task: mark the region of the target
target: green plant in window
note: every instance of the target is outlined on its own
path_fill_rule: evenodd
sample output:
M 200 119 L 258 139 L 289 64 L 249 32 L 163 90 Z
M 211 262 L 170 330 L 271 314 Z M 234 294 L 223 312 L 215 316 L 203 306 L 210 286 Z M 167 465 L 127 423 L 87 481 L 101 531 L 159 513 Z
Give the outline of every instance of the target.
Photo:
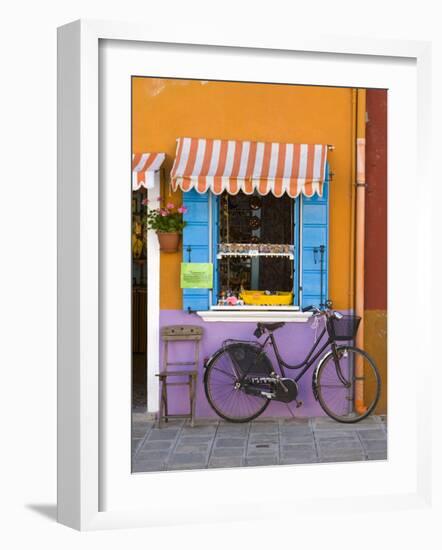
M 186 224 L 187 223 L 183 220 L 183 216 L 187 211 L 186 207 L 182 205 L 177 208 L 173 203 L 169 203 L 164 207 L 153 209 L 148 208 L 143 220 L 146 228 L 156 231 L 158 233 L 177 233 L 181 234 Z M 146 207 L 149 200 L 145 199 L 143 203 Z

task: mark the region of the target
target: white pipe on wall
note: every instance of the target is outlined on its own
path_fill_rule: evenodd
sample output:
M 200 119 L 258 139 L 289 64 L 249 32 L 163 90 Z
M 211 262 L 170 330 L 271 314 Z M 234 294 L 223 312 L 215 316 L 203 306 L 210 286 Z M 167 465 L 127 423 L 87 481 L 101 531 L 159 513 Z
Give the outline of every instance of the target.
M 364 275 L 365 267 L 365 195 L 366 191 L 365 172 L 365 157 L 366 141 L 365 137 L 366 99 L 366 91 L 362 89 L 358 89 L 357 96 L 357 130 L 356 153 L 356 227 L 355 272 L 355 312 L 361 319 L 356 338 L 356 346 L 363 349 L 364 345 L 364 305 L 365 279 Z M 355 374 L 356 378 L 355 389 L 355 408 L 357 412 L 361 413 L 365 411 L 364 394 L 364 384 L 362 378 L 364 374 L 364 367 L 362 358 L 358 358 L 355 365 Z

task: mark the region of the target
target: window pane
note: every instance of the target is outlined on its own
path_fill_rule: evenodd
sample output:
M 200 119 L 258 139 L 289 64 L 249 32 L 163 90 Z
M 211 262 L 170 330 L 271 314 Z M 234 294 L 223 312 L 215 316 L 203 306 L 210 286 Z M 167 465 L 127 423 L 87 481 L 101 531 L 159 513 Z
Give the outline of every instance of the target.
M 219 240 L 221 244 L 228 243 L 232 245 L 232 254 L 237 251 L 237 256 L 224 256 L 219 260 L 220 286 L 221 291 L 231 291 L 238 294 L 240 289 L 251 290 L 283 291 L 290 292 L 293 288 L 293 258 L 269 255 L 274 251 L 274 245 L 294 245 L 294 200 L 285 195 L 278 199 L 271 194 L 264 196 L 256 195 L 246 195 L 241 192 L 236 195 L 229 195 L 225 192 L 220 198 L 220 217 Z M 244 255 L 250 250 L 248 246 L 236 247 L 234 245 L 248 245 L 261 255 L 257 256 Z

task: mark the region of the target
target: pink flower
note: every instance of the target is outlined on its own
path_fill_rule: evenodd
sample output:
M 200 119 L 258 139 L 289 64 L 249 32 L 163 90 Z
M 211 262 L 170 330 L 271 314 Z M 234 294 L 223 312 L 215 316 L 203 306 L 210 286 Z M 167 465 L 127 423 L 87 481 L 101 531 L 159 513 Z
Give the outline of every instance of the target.
M 159 196 L 155 199 L 158 201 L 162 201 L 162 197 L 160 196 Z
M 176 210 L 181 214 L 185 214 L 187 212 L 187 208 L 186 207 L 182 205 L 183 206 L 181 206 Z
M 160 215 L 163 217 L 168 216 L 168 214 L 167 210 L 161 209 L 160 211 Z
M 149 199 L 145 198 L 141 201 L 141 204 L 145 206 L 149 203 Z
M 166 207 L 169 209 L 171 209 L 175 208 L 175 205 L 172 203 L 167 203 Z

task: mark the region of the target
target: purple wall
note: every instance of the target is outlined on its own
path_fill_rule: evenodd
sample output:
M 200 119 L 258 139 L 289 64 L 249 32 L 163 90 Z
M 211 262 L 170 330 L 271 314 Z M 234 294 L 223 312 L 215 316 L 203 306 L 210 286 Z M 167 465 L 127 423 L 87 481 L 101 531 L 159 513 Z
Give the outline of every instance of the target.
M 196 417 L 217 417 L 208 403 L 204 392 L 203 381 L 203 361 L 215 352 L 227 338 L 254 340 L 253 332 L 256 327 L 256 323 L 249 323 L 205 322 L 196 314 L 190 315 L 182 310 L 162 310 L 160 317 L 160 326 L 192 324 L 204 327 L 204 336 L 200 346 L 200 359 L 196 411 Z M 289 363 L 296 363 L 303 359 L 314 342 L 315 332 L 309 323 L 289 323 L 274 333 L 282 357 Z M 313 367 L 301 379 L 299 386 L 299 399 L 303 401 L 303 406 L 297 409 L 295 402 L 289 405 L 294 414 L 299 417 L 321 416 L 325 414 L 313 396 L 311 386 Z M 189 408 L 188 395 L 188 388 L 184 387 L 169 388 L 169 409 L 171 414 L 187 413 Z M 193 343 L 178 342 L 169 346 L 169 361 L 184 361 L 193 359 Z M 291 416 L 286 404 L 272 402 L 262 416 Z M 276 364 L 272 348 L 268 346 L 267 351 L 272 361 Z M 160 359 L 162 365 L 163 350 L 161 346 Z

